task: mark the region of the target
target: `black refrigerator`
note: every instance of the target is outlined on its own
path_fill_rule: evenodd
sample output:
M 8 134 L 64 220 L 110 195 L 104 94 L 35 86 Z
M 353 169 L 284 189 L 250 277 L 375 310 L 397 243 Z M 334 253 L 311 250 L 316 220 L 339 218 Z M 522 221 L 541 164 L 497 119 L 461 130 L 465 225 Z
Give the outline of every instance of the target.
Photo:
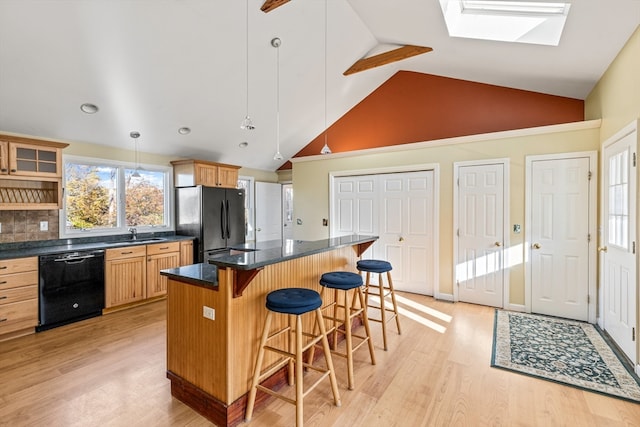
M 206 253 L 223 249 L 233 245 L 245 243 L 245 230 L 246 226 L 244 201 L 245 197 L 244 189 L 231 189 L 202 186 L 176 188 L 176 234 L 195 237 L 194 246 L 194 262 L 199 263 L 204 261 Z

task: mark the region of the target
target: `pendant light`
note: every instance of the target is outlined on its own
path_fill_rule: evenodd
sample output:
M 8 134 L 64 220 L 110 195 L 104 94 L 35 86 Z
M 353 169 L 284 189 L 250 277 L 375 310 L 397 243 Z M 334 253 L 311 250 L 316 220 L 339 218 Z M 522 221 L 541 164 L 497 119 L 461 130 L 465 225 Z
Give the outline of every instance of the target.
M 137 140 L 140 136 L 140 133 L 136 131 L 131 131 L 129 136 L 133 139 L 135 148 L 135 170 L 131 177 L 136 178 L 140 178 L 141 176 L 139 172 L 138 153 L 138 147 Z
M 280 125 L 279 114 L 279 89 L 280 85 L 279 70 L 279 48 L 281 44 L 281 40 L 276 37 L 271 40 L 271 44 L 276 50 L 276 89 L 276 152 L 274 156 L 274 160 L 283 160 L 283 156 L 280 152 L 280 147 L 279 142 L 280 136 L 279 123 Z
M 246 33 L 246 114 L 245 118 L 241 122 L 240 128 L 244 130 L 254 130 L 255 127 L 249 115 L 249 9 L 248 0 L 246 0 L 246 27 L 245 25 Z
M 328 0 L 325 0 L 325 17 L 324 48 L 324 144 L 319 154 L 327 155 L 325 154 L 331 154 L 332 152 L 328 145 L 327 122 L 327 6 Z

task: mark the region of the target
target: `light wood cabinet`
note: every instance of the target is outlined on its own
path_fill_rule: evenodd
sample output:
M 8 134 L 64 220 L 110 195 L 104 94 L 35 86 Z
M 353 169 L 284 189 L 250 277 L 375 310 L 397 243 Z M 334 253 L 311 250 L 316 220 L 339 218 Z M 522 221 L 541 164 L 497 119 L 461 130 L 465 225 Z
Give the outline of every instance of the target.
M 38 321 L 38 257 L 16 259 L 0 260 L 0 341 L 35 332 Z
M 131 247 L 108 249 L 105 254 L 105 308 L 110 308 L 121 305 L 140 301 L 146 298 L 146 278 L 147 274 L 146 257 L 146 246 L 133 246 Z
M 0 135 L 0 210 L 53 209 L 60 209 L 62 202 L 62 164 L 61 157 L 62 149 L 69 144 L 4 135 Z
M 151 298 L 166 294 L 167 290 L 167 277 L 160 275 L 160 270 L 174 268 L 180 266 L 180 242 L 171 242 L 149 245 L 147 247 L 147 275 L 146 298 Z
M 180 187 L 200 185 L 214 187 L 237 188 L 238 172 L 239 166 L 196 160 L 180 160 L 171 162 L 174 170 L 174 183 L 176 187 Z
M 180 265 L 189 265 L 194 264 L 195 260 L 194 259 L 193 245 L 193 240 L 189 240 L 185 241 L 180 241 Z
M 4 175 L 8 174 L 9 171 L 8 166 L 8 142 L 4 141 L 0 141 L 0 175 Z

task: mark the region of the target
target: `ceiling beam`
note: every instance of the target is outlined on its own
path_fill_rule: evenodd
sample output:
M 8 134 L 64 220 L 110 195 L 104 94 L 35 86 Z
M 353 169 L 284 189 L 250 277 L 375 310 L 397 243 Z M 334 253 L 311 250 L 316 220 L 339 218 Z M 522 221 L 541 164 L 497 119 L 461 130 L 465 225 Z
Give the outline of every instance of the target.
M 363 58 L 357 61 L 348 69 L 343 74 L 345 76 L 366 70 L 398 61 L 421 54 L 429 52 L 433 50 L 432 48 L 412 45 L 405 45 L 387 52 L 382 53 L 369 57 Z
M 266 13 L 270 12 L 278 7 L 283 5 L 290 1 L 291 0 L 266 0 L 262 6 L 261 5 L 261 10 Z

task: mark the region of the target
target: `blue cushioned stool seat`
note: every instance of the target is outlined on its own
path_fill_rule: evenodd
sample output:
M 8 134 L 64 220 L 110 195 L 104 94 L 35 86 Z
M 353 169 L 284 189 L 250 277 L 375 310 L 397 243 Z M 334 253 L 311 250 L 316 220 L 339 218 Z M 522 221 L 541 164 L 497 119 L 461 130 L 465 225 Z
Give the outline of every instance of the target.
M 366 260 L 361 260 L 357 261 L 357 270 L 362 271 L 376 273 L 382 273 L 387 272 L 392 270 L 392 265 L 388 261 L 368 259 Z
M 320 280 L 320 284 L 328 288 L 347 290 L 362 286 L 363 285 L 363 281 L 362 277 L 358 274 L 350 272 L 340 271 L 323 273 Z
M 266 308 L 272 311 L 288 314 L 302 314 L 319 308 L 322 304 L 322 300 L 319 293 L 311 289 L 299 288 L 288 288 L 270 292 L 266 298 Z

